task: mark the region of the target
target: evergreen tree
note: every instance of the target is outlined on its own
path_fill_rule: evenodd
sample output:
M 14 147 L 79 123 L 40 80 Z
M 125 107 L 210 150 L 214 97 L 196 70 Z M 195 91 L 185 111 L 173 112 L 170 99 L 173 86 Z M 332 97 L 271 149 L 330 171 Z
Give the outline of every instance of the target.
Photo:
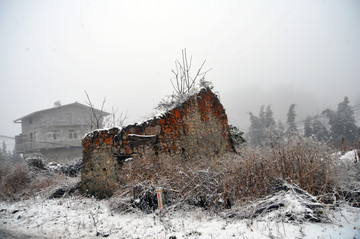
M 260 118 L 254 115 L 250 112 L 249 114 L 250 116 L 250 120 L 251 124 L 249 132 L 249 136 L 250 138 L 249 142 L 254 146 L 261 146 L 263 145 L 263 141 L 265 137 L 265 136 L 261 120 Z
M 250 120 L 251 124 L 249 132 L 250 141 L 249 139 L 250 144 L 254 145 L 255 146 L 262 146 L 266 145 L 270 142 L 269 141 L 273 140 L 274 136 L 278 138 L 279 134 L 276 129 L 276 123 L 273 117 L 273 113 L 270 106 L 267 106 L 265 111 L 265 106 L 261 106 L 259 113 L 259 116 L 256 116 L 251 113 L 250 114 Z
M 7 161 L 9 158 L 9 153 L 7 149 L 7 147 L 4 141 L 2 144 L 2 147 L 0 151 L 0 160 L 3 161 Z
M 7 146 L 4 141 L 2 144 L 2 147 L 0 149 L 0 162 L 18 163 L 18 162 L 22 161 L 22 158 L 15 152 L 15 148 L 12 153 L 11 151 L 7 149 Z
M 341 106 L 340 114 L 344 121 L 343 129 L 344 131 L 344 136 L 346 141 L 353 145 L 357 142 L 358 138 L 356 122 L 355 118 L 354 113 L 350 105 L 350 101 L 349 101 L 348 97 L 345 97 L 343 102 Z
M 313 134 L 313 131 L 311 127 L 311 117 L 307 117 L 304 124 L 304 137 L 310 138 Z
M 330 126 L 331 128 L 333 124 L 334 126 L 337 117 L 336 116 L 336 112 L 333 111 L 329 109 L 325 109 L 327 110 L 323 111 L 323 115 L 324 114 L 329 118 L 329 122 L 328 122 Z M 332 131 L 330 127 L 331 133 Z
M 336 112 L 329 110 L 323 112 L 328 116 L 329 120 L 330 128 L 330 133 L 332 142 L 337 145 L 344 139 L 347 144 L 353 145 L 356 143 L 358 135 L 356 123 L 353 111 L 352 111 L 348 97 L 345 97 L 342 103 L 338 103 L 338 107 Z
M 304 137 L 312 138 L 318 141 L 323 142 L 327 142 L 329 139 L 329 133 L 328 131 L 321 121 L 317 119 L 313 120 L 312 121 L 311 117 L 307 117 L 305 121 L 304 128 Z
M 265 128 L 268 129 L 274 129 L 276 125 L 275 121 L 273 117 L 273 113 L 270 106 L 267 106 L 265 114 Z
M 271 141 L 276 141 L 283 136 L 283 125 L 279 125 L 280 128 L 278 128 L 274 119 L 273 113 L 270 106 L 264 107 L 266 106 L 260 106 L 259 116 L 255 116 L 253 113 L 249 113 L 251 125 L 249 131 L 249 143 L 254 146 L 263 146 L 267 145 L 269 146 L 273 145 Z
M 279 136 L 282 137 L 284 136 L 285 132 L 285 128 L 284 123 L 280 120 L 278 120 L 277 131 L 279 132 Z
M 317 120 L 313 120 L 315 121 L 311 123 L 312 133 L 313 138 L 317 140 L 318 141 L 322 142 L 326 142 L 329 140 L 330 136 L 329 132 L 328 131 L 324 125 L 323 125 L 321 121 Z
M 260 108 L 259 115 L 260 122 L 262 126 L 262 128 L 265 128 L 266 122 L 266 114 L 264 110 L 264 109 L 265 108 L 263 104 Z
M 233 140 L 234 145 L 239 145 L 245 142 L 246 141 L 243 136 L 244 132 L 240 131 L 237 126 L 229 125 L 229 128 L 232 140 Z
M 288 126 L 287 133 L 289 135 L 293 134 L 297 132 L 297 127 L 295 121 L 296 116 L 295 109 L 296 104 L 291 104 L 287 115 L 287 122 Z

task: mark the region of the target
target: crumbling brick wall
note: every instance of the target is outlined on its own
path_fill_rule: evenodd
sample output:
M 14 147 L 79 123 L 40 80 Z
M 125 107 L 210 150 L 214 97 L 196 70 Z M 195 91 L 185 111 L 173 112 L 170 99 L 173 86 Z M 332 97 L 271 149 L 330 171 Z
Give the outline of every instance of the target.
M 116 186 L 120 183 L 118 175 L 121 174 L 121 168 L 128 158 L 135 156 L 152 155 L 155 157 L 160 157 L 164 155 L 176 156 L 189 159 L 205 157 L 216 157 L 228 152 L 234 151 L 233 145 L 230 135 L 226 113 L 217 96 L 208 88 L 201 90 L 199 93 L 192 96 L 185 102 L 179 106 L 167 112 L 160 117 L 156 117 L 143 123 L 139 124 L 130 125 L 121 129 L 117 128 L 95 131 L 87 135 L 82 141 L 83 149 L 83 155 L 82 180 L 81 188 L 82 192 L 92 194 L 100 198 L 111 196 Z

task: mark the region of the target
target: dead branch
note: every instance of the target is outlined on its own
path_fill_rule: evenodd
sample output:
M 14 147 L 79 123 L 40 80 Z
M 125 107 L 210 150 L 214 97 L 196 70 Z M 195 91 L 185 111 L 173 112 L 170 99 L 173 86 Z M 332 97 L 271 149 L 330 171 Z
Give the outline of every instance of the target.
M 97 114 L 95 110 L 94 104 L 92 102 L 87 92 L 85 91 L 86 96 L 88 101 L 86 103 L 90 108 L 89 117 L 90 125 L 90 129 L 93 130 L 95 125 L 95 129 L 102 128 L 103 115 L 104 111 L 103 111 L 106 101 L 106 97 L 104 97 L 101 108 L 100 113 Z

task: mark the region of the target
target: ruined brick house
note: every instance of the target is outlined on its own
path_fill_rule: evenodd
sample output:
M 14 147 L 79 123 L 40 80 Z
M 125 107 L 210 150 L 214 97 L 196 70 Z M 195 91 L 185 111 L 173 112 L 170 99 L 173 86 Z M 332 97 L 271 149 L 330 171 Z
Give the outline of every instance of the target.
M 85 105 L 75 102 L 75 103 L 64 105 L 58 103 L 54 105 L 54 108 L 47 109 L 31 113 L 13 121 L 16 123 L 21 123 L 22 129 L 22 134 L 15 136 L 15 147 L 16 153 L 23 154 L 26 156 L 35 153 L 42 153 L 47 159 L 61 163 L 77 158 L 82 157 L 81 137 L 91 130 L 91 114 L 96 114 L 101 121 L 106 116 L 110 114 L 100 110 L 94 109 Z
M 114 190 L 119 183 L 119 176 L 121 173 L 121 168 L 124 163 L 128 163 L 126 159 L 134 156 L 138 157 L 147 156 L 160 157 L 164 155 L 174 156 L 184 158 L 191 160 L 197 157 L 216 157 L 228 152 L 233 152 L 234 149 L 230 135 L 227 117 L 224 109 L 218 98 L 209 88 L 205 88 L 180 105 L 158 117 L 149 120 L 140 124 L 129 125 L 125 127 L 100 130 L 95 131 L 87 135 L 82 141 L 83 149 L 83 165 L 81 175 L 81 191 L 102 198 L 111 196 Z

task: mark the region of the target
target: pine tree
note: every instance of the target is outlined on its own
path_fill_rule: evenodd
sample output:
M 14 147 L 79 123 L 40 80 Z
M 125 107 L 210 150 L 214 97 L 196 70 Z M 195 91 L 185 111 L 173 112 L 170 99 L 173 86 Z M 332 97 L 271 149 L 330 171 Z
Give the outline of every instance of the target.
M 2 147 L 0 151 L 0 160 L 3 161 L 7 161 L 9 157 L 9 153 L 7 149 L 7 146 L 4 141 L 2 144 Z
M 356 143 L 358 135 L 356 123 L 353 111 L 352 111 L 348 97 L 345 97 L 343 102 L 339 103 L 338 106 L 337 111 L 335 112 L 328 109 L 323 112 L 329 117 L 330 132 L 331 140 L 335 145 L 339 145 L 343 139 L 347 144 L 353 145 Z
M 22 161 L 22 158 L 16 153 L 15 148 L 11 153 L 11 151 L 7 149 L 7 146 L 5 142 L 4 143 L 3 141 L 2 146 L 0 149 L 0 162 L 18 163 L 18 162 Z
M 255 116 L 255 115 L 249 112 L 251 125 L 249 131 L 249 142 L 254 146 L 259 146 L 272 145 L 272 141 L 277 140 L 282 136 L 282 130 L 276 129 L 276 123 L 274 119 L 273 113 L 270 106 L 264 107 L 266 106 L 260 106 L 259 116 Z
M 245 142 L 246 142 L 246 141 L 243 136 L 244 132 L 240 131 L 237 126 L 229 125 L 230 134 L 233 141 L 234 145 L 239 145 Z
M 265 128 L 268 129 L 274 129 L 276 125 L 275 121 L 273 117 L 273 113 L 270 106 L 267 106 L 265 114 Z
M 311 136 L 312 138 L 313 131 L 311 127 L 311 117 L 307 117 L 304 124 L 304 137 L 310 138 Z
M 260 108 L 259 115 L 259 117 L 262 127 L 265 128 L 266 122 L 266 114 L 264 109 L 265 107 L 263 104 Z
M 324 125 L 323 125 L 321 121 L 317 120 L 313 120 L 315 121 L 311 123 L 312 133 L 313 138 L 317 140 L 318 141 L 322 142 L 326 142 L 329 140 L 330 136 L 328 131 Z
M 284 136 L 285 132 L 285 128 L 284 123 L 280 120 L 278 120 L 278 124 L 277 131 L 279 132 L 279 136 L 282 137 Z
M 295 109 L 296 104 L 291 104 L 289 110 L 288 114 L 287 115 L 287 122 L 288 126 L 287 133 L 289 135 L 293 134 L 297 132 L 297 127 L 295 121 L 296 116 Z
M 346 98 L 345 96 L 344 100 L 341 105 L 340 114 L 342 119 L 344 120 L 343 129 L 344 138 L 349 144 L 354 145 L 358 139 L 356 122 L 355 119 L 354 113 L 350 105 L 350 102 L 347 96 Z
M 250 120 L 251 124 L 249 132 L 249 136 L 250 138 L 249 142 L 254 146 L 261 146 L 263 145 L 263 141 L 265 137 L 265 136 L 261 120 L 260 118 L 254 115 L 250 112 L 249 114 L 250 116 Z
M 2 162 L 6 160 L 6 158 L 4 154 L 2 148 L 0 151 L 0 162 Z

